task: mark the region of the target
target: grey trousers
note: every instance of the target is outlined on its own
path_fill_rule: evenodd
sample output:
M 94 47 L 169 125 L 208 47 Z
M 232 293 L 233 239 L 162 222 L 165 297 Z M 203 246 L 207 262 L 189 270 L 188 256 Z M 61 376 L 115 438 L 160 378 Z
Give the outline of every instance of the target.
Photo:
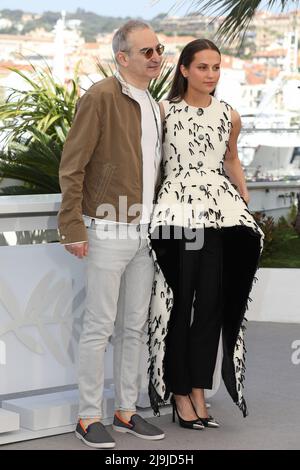
M 138 226 L 103 224 L 97 225 L 93 224 L 88 230 L 89 244 L 89 251 L 87 261 L 87 290 L 86 307 L 79 347 L 79 363 L 78 378 L 80 398 L 79 413 L 80 418 L 102 417 L 102 405 L 104 382 L 104 356 L 106 347 L 110 337 L 114 333 L 114 364 L 115 408 L 126 411 L 134 411 L 138 395 L 138 377 L 140 356 L 143 336 L 147 323 L 149 306 L 154 273 L 153 261 L 149 255 L 147 240 L 147 226 Z

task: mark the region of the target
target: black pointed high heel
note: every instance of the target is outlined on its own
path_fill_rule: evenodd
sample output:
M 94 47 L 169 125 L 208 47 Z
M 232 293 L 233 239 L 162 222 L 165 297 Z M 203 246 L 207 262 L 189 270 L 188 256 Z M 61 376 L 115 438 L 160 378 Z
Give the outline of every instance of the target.
M 210 415 L 209 414 L 208 418 L 204 418 L 198 417 L 199 418 L 199 419 L 202 423 L 204 427 L 217 428 L 221 427 L 220 426 L 220 425 L 216 420 L 215 418 Z M 195 407 L 191 398 L 189 394 L 189 398 L 193 408 L 196 414 L 198 415 L 196 411 Z
M 215 418 L 210 415 L 209 414 L 208 418 L 203 418 L 199 417 L 200 421 L 202 422 L 205 427 L 215 428 L 219 428 L 220 426 L 220 425 L 216 420 Z
M 176 401 L 173 395 L 172 396 L 170 401 L 172 405 L 172 421 L 175 422 L 175 415 L 176 413 L 178 418 L 179 424 L 180 426 L 186 428 L 200 430 L 204 429 L 204 425 L 200 419 L 192 420 L 187 421 L 181 418 L 178 412 Z

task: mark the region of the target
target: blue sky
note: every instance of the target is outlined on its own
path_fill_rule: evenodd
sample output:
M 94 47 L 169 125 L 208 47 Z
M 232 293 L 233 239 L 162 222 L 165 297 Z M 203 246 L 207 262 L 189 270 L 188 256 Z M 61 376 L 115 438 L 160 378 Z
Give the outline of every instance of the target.
M 92 11 L 102 15 L 113 16 L 119 16 L 123 17 L 128 16 L 140 16 L 146 19 L 150 19 L 160 13 L 166 13 L 175 5 L 177 0 L 92 0 L 53 0 L 45 2 L 38 0 L 0 0 L 0 10 L 5 8 L 12 9 L 21 9 L 25 11 L 40 12 L 47 10 L 55 11 L 59 11 L 62 9 L 69 11 L 75 11 L 78 7 L 88 11 Z M 176 14 L 185 14 L 188 8 L 188 2 L 185 7 L 177 10 Z
M 182 14 L 183 15 L 187 12 L 188 6 L 192 4 L 192 0 L 184 2 L 181 0 L 52 0 L 48 2 L 37 0 L 0 0 L 0 9 L 6 8 L 11 9 L 21 9 L 25 11 L 40 12 L 47 10 L 56 11 L 63 9 L 70 11 L 75 11 L 78 7 L 104 15 L 125 17 L 126 16 L 139 16 L 149 20 L 160 13 L 166 13 L 177 3 L 185 3 L 185 6 L 174 11 L 177 15 Z M 277 4 L 281 3 L 278 0 Z
M 78 8 L 82 8 L 100 14 L 110 16 L 140 16 L 146 19 L 152 18 L 160 13 L 167 13 L 177 3 L 184 3 L 183 0 L 53 0 L 44 2 L 40 0 L 0 0 L 0 10 L 4 8 L 8 8 L 12 10 L 17 9 L 21 9 L 25 11 L 40 12 L 47 10 L 56 11 L 63 9 L 69 11 L 73 11 Z M 181 14 L 183 15 L 187 12 L 188 6 L 192 4 L 192 0 L 184 2 L 186 5 L 176 10 L 177 15 Z M 278 0 L 277 4 L 281 3 Z

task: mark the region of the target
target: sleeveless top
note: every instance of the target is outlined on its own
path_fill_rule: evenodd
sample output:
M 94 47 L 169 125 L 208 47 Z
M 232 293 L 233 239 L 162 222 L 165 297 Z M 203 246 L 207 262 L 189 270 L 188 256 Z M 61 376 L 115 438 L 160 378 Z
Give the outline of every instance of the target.
M 232 127 L 231 116 L 231 108 L 227 103 L 219 101 L 212 96 L 211 104 L 205 108 L 197 108 L 189 105 L 183 100 L 178 103 L 163 102 L 165 111 L 162 168 L 163 181 L 158 196 L 151 223 L 151 232 L 159 225 L 175 225 L 193 228 L 208 227 L 218 228 L 239 225 L 246 225 L 261 235 L 263 234 L 250 213 L 243 199 L 230 181 L 223 169 L 223 164 Z

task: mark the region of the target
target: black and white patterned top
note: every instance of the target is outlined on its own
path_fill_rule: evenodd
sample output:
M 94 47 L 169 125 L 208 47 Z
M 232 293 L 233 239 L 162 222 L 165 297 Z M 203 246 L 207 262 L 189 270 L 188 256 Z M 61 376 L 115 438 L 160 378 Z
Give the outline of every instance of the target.
M 164 101 L 165 115 L 162 169 L 164 181 L 158 195 L 157 201 L 152 220 L 152 229 L 157 226 L 166 224 L 184 226 L 195 228 L 201 226 L 218 228 L 239 225 L 246 225 L 259 232 L 259 229 L 242 198 L 232 184 L 224 172 L 223 165 L 232 126 L 231 119 L 231 108 L 227 103 L 219 101 L 213 97 L 211 103 L 207 108 L 198 108 L 187 105 L 185 100 L 175 104 Z
M 156 228 L 163 225 L 172 225 L 191 228 L 210 227 L 218 229 L 240 225 L 249 226 L 260 238 L 260 246 L 262 251 L 264 235 L 249 211 L 246 204 L 225 173 L 223 166 L 232 127 L 230 105 L 212 97 L 211 104 L 205 108 L 198 108 L 190 106 L 183 100 L 178 103 L 163 101 L 165 112 L 162 169 L 162 184 L 159 191 L 151 222 L 150 233 L 153 233 Z M 168 322 L 173 303 L 173 294 L 165 279 L 157 261 L 155 253 L 152 252 L 155 264 L 155 274 L 150 311 L 149 327 L 150 375 L 150 400 L 152 394 L 152 406 L 156 412 L 158 408 L 153 407 L 154 397 L 158 397 L 157 404 L 161 403 L 166 391 L 163 375 L 164 342 L 167 332 Z M 234 360 L 235 367 L 236 383 L 241 385 L 244 369 L 240 364 L 244 364 L 244 349 L 243 336 L 244 328 L 241 328 L 238 337 L 239 344 L 236 345 Z M 242 386 L 238 386 L 239 406 L 243 408 Z

